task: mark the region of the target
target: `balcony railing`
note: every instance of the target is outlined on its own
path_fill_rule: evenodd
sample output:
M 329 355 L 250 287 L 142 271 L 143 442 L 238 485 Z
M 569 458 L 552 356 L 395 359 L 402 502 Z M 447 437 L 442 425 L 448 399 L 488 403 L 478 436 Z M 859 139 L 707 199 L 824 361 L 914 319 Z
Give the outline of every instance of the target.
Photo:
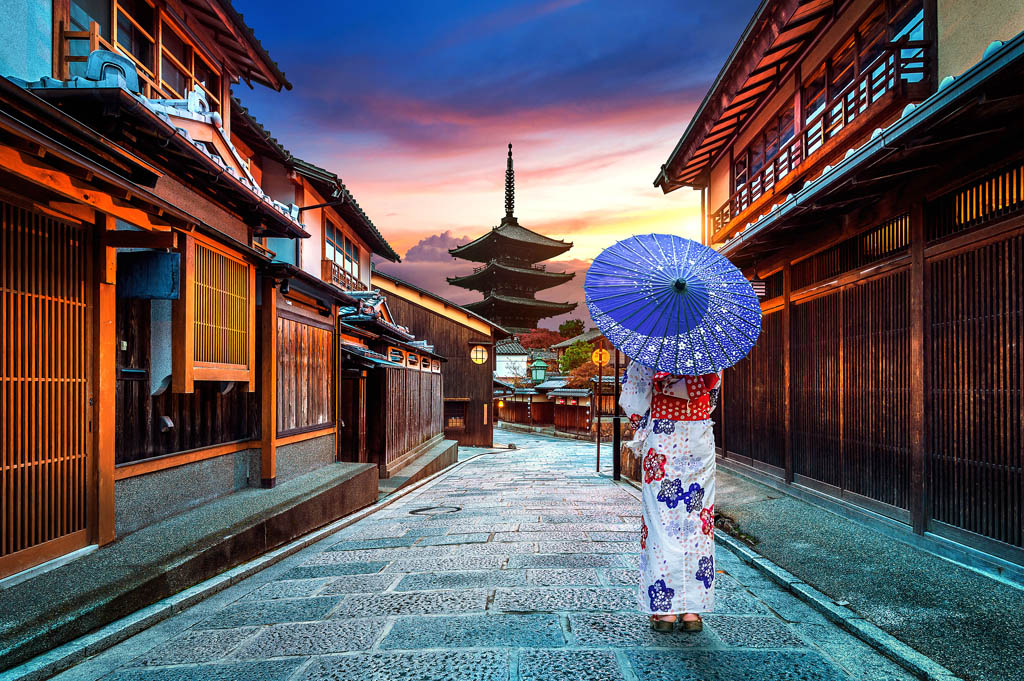
M 322 279 L 331 283 L 345 291 L 358 291 L 369 290 L 368 286 L 352 275 L 344 270 L 341 265 L 325 258 L 322 262 Z
M 805 161 L 813 157 L 854 120 L 866 113 L 888 93 L 895 93 L 895 97 L 910 99 L 908 88 L 917 83 L 926 84 L 929 73 L 927 42 L 903 40 L 889 46 L 861 75 L 830 100 L 806 121 L 801 131 L 781 146 L 779 151 L 765 163 L 761 169 L 735 191 L 730 197 L 711 217 L 712 234 L 716 234 L 747 209 Z

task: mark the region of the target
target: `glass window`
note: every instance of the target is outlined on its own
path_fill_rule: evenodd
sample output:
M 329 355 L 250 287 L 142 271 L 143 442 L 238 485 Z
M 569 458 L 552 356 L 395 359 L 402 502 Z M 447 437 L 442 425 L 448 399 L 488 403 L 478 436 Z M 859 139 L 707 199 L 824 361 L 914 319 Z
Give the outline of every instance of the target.
M 747 181 L 747 164 L 745 152 L 734 162 L 734 191 L 740 189 Z
M 825 89 L 825 75 L 823 66 L 819 70 L 811 79 L 804 88 L 803 95 L 803 114 L 805 123 L 817 117 L 824 109 L 826 96 Z
M 831 58 L 830 97 L 836 97 L 848 86 L 854 81 L 854 67 L 856 48 L 852 39 Z
M 219 98 L 220 94 L 220 77 L 217 71 L 212 67 L 202 58 L 197 54 L 194 61 L 194 69 L 193 73 L 196 82 L 200 84 L 206 90 L 208 95 Z
M 154 66 L 153 52 L 155 28 L 155 12 L 153 7 L 143 0 L 119 0 L 118 4 L 117 27 L 117 44 L 152 74 Z

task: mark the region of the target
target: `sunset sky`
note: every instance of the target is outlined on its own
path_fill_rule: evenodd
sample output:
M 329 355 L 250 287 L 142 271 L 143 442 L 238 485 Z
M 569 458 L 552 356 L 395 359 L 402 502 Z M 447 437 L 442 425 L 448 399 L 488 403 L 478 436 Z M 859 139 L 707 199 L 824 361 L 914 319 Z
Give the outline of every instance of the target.
M 295 86 L 289 93 L 237 86 L 235 92 L 265 126 L 295 155 L 338 173 L 404 262 L 380 267 L 461 304 L 480 298 L 480 294 L 448 286 L 443 277 L 467 271 L 473 265 L 451 259 L 446 250 L 497 225 L 504 212 L 503 184 L 507 143 L 513 143 L 516 169 L 516 215 L 523 227 L 575 243 L 559 260 L 561 269 L 579 272 L 572 282 L 538 294 L 543 298 L 582 302 L 583 275 L 593 256 L 615 241 L 633 234 L 659 231 L 699 236 L 699 194 L 686 189 L 665 196 L 651 184 L 756 7 L 755 0 L 724 0 L 702 4 L 667 0 L 568 0 L 367 2 L 238 0 L 234 3 Z M 573 315 L 590 321 L 582 304 Z M 543 326 L 554 327 L 561 317 L 542 321 Z

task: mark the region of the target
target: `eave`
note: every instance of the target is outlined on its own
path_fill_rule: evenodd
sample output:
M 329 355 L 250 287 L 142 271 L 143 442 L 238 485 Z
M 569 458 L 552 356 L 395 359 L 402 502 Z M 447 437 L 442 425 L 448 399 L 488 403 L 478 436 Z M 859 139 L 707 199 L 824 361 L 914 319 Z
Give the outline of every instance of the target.
M 486 266 L 468 275 L 446 278 L 449 284 L 473 290 L 486 291 L 496 288 L 494 283 L 499 280 L 524 282 L 537 291 L 553 287 L 569 281 L 574 278 L 575 273 L 553 272 L 531 268 L 518 267 L 491 260 Z
M 516 229 L 522 230 L 539 238 L 539 241 L 529 241 L 509 236 L 503 232 L 508 223 L 504 223 L 474 240 L 448 251 L 454 257 L 472 261 L 485 263 L 493 259 L 495 253 L 529 262 L 538 262 L 552 258 L 569 250 L 572 246 L 571 242 L 557 241 L 531 231 L 516 224 L 510 226 Z
M 337 205 L 332 206 L 360 236 L 369 246 L 373 253 L 393 262 L 400 262 L 401 258 L 390 245 L 360 206 L 338 175 L 300 159 L 292 157 L 291 164 L 297 172 L 311 182 L 328 202 L 339 201 Z
M 142 102 L 143 98 L 118 87 L 47 88 L 44 80 L 41 87 L 32 83 L 31 92 L 97 130 L 124 137 L 131 133 L 133 151 L 152 160 L 153 164 L 184 179 L 192 190 L 205 195 L 235 213 L 259 235 L 306 238 L 310 236 L 295 219 L 274 205 L 270 199 L 230 172 L 186 137 L 166 115 L 159 115 Z
M 834 0 L 763 0 L 743 32 L 713 84 L 655 179 L 653 184 L 667 193 L 684 186 L 699 188 L 708 186 L 711 164 L 734 139 L 743 126 L 765 101 L 773 95 L 782 80 L 834 15 Z
M 525 298 L 521 298 L 493 293 L 489 293 L 483 300 L 463 305 L 467 309 L 478 311 L 484 309 L 500 309 L 515 310 L 530 309 L 540 312 L 549 311 L 553 314 L 559 314 L 572 311 L 577 307 L 577 303 L 562 303 Z
M 829 212 L 843 214 L 873 202 L 893 186 L 894 180 L 911 176 L 931 168 L 947 168 L 955 152 L 973 158 L 987 135 L 1005 147 L 1020 149 L 1019 138 L 1008 137 L 1006 132 L 1019 129 L 1020 112 L 1024 103 L 1024 32 L 999 47 L 990 46 L 981 61 L 956 79 L 946 78 L 937 91 L 919 104 L 908 106 L 900 118 L 884 129 L 878 129 L 864 145 L 848 154 L 842 161 L 747 225 L 745 229 L 720 247 L 722 253 L 740 267 L 747 267 L 785 247 L 790 234 L 806 226 L 817 227 Z

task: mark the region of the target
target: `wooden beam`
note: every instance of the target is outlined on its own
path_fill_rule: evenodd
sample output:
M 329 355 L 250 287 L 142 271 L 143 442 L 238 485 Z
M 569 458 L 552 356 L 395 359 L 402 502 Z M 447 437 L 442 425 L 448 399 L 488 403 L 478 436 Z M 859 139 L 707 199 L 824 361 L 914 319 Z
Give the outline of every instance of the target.
M 261 324 L 261 448 L 261 487 L 272 488 L 276 482 L 277 387 L 277 291 L 273 277 L 264 277 L 262 289 Z
M 93 401 L 93 447 L 96 470 L 96 542 L 101 545 L 115 540 L 114 480 L 116 411 L 114 407 L 116 388 L 116 251 L 105 244 L 105 233 L 114 227 L 115 217 L 101 214 L 96 222 L 96 260 L 98 264 L 94 290 Z
M 44 186 L 51 191 L 67 198 L 90 206 L 99 211 L 124 220 L 136 226 L 156 231 L 170 231 L 170 225 L 146 211 L 129 205 L 125 202 L 112 196 L 69 174 L 55 169 L 44 164 L 39 160 L 10 146 L 0 145 L 0 168 L 24 180 Z
M 122 230 L 116 230 L 107 235 L 107 241 L 110 246 L 121 248 L 137 248 L 170 249 L 177 248 L 179 235 L 175 232 L 157 232 Z
M 96 219 L 96 212 L 91 208 L 83 204 L 75 202 L 71 202 L 49 201 L 46 205 L 48 209 L 83 222 L 93 224 Z

